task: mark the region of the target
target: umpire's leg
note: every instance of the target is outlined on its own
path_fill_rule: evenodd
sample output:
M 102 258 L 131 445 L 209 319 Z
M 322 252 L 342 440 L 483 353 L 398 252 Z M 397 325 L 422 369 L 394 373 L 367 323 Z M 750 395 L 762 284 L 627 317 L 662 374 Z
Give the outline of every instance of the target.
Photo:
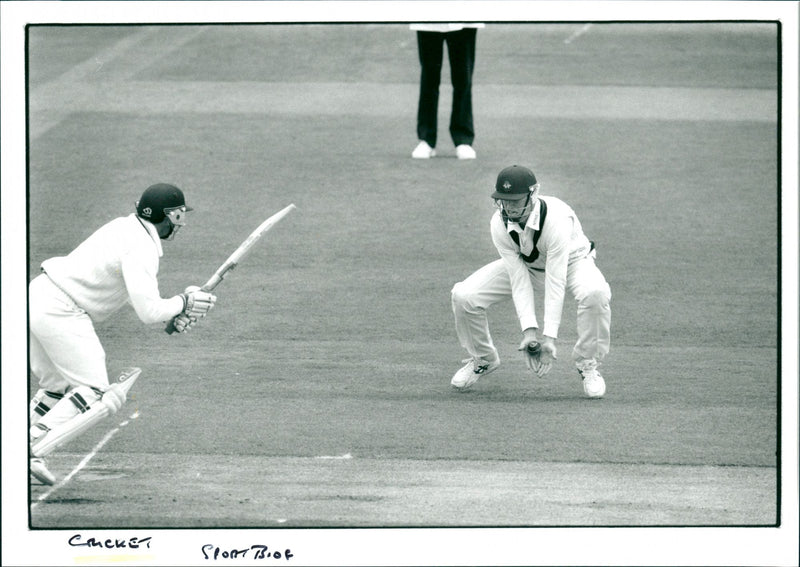
M 419 97 L 417 119 L 417 139 L 426 141 L 432 148 L 436 146 L 437 138 L 437 115 L 443 51 L 444 34 L 439 32 L 417 31 L 418 51 L 421 68 Z
M 446 36 L 451 73 L 451 80 L 453 88 L 453 95 L 449 130 L 455 146 L 463 144 L 472 145 L 474 138 L 473 111 L 472 106 L 472 79 L 475 61 L 475 51 L 477 28 L 465 28 L 458 31 L 446 33 Z

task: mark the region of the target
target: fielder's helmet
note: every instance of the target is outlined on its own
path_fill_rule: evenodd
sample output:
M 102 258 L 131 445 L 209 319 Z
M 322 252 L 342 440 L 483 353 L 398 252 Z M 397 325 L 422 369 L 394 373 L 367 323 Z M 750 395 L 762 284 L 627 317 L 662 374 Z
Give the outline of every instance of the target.
M 530 169 L 516 165 L 512 165 L 502 170 L 498 175 L 495 187 L 495 191 L 490 197 L 497 199 L 517 200 L 527 197 L 535 188 L 537 181 L 534 174 Z
M 184 196 L 181 190 L 177 187 L 173 185 L 164 183 L 159 183 L 150 186 L 143 193 L 140 199 L 136 204 L 136 211 L 138 216 L 153 223 L 158 223 L 164 220 L 170 210 L 184 207 L 184 211 L 190 211 L 194 209 L 186 205 Z

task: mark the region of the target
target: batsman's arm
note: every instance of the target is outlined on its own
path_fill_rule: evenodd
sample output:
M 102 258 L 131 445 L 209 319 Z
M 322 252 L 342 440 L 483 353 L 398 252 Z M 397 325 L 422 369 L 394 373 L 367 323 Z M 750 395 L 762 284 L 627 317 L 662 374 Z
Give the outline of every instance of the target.
M 124 255 L 121 259 L 120 269 L 123 277 L 129 298 L 129 302 L 137 316 L 143 323 L 150 324 L 162 322 L 184 306 L 182 300 L 178 295 L 167 298 L 161 298 L 159 291 L 157 277 L 158 266 L 155 255 L 146 254 L 139 250 L 135 249 L 129 253 Z

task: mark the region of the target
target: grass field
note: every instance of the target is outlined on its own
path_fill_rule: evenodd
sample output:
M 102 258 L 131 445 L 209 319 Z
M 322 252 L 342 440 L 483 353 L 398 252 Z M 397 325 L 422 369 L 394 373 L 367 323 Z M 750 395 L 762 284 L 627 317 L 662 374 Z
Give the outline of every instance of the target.
M 67 253 L 103 222 L 130 212 L 142 189 L 159 180 L 178 184 L 195 210 L 186 229 L 166 247 L 159 274 L 163 296 L 204 280 L 262 218 L 293 202 L 297 207 L 218 290 L 218 307 L 190 335 L 172 337 L 139 323 L 130 308 L 97 328 L 112 372 L 134 364 L 144 370 L 124 411 L 51 457 L 53 472 L 68 476 L 108 431 L 127 421 L 84 467 L 56 490 L 30 486 L 32 528 L 608 526 L 772 526 L 778 522 L 778 288 L 779 242 L 777 29 L 769 24 L 497 24 L 479 31 L 474 92 L 477 161 L 458 162 L 448 137 L 449 81 L 443 70 L 439 158 L 422 162 L 409 159 L 414 144 L 418 67 L 415 38 L 405 25 L 31 27 L 29 33 L 29 278 L 47 257 Z M 574 303 L 567 301 L 558 344 L 562 358 L 545 380 L 529 377 L 516 350 L 520 335 L 510 302 L 489 313 L 503 367 L 467 393 L 451 392 L 449 381 L 464 355 L 455 336 L 449 301 L 450 287 L 496 256 L 488 232 L 491 187 L 498 171 L 512 162 L 530 166 L 542 183 L 542 192 L 569 201 L 599 249 L 598 264 L 612 287 L 612 350 L 602 370 L 609 388 L 604 400 L 586 400 L 568 356 L 575 336 Z

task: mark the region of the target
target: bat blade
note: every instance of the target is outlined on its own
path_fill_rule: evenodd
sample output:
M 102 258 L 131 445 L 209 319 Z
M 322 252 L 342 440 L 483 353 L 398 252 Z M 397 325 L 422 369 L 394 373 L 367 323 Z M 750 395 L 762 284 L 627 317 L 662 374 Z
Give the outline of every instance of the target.
M 200 289 L 210 292 L 218 286 L 229 272 L 233 270 L 244 258 L 258 241 L 281 220 L 293 210 L 297 207 L 293 204 L 291 204 L 274 214 L 261 223 L 258 227 L 251 232 L 248 236 L 214 273 L 211 277 Z M 173 319 L 166 325 L 165 332 L 172 335 L 176 330 Z
M 203 290 L 210 291 L 217 287 L 224 277 L 240 263 L 262 236 L 287 215 L 297 207 L 293 203 L 265 220 L 254 230 L 248 236 L 217 270 L 207 282 L 202 287 Z

